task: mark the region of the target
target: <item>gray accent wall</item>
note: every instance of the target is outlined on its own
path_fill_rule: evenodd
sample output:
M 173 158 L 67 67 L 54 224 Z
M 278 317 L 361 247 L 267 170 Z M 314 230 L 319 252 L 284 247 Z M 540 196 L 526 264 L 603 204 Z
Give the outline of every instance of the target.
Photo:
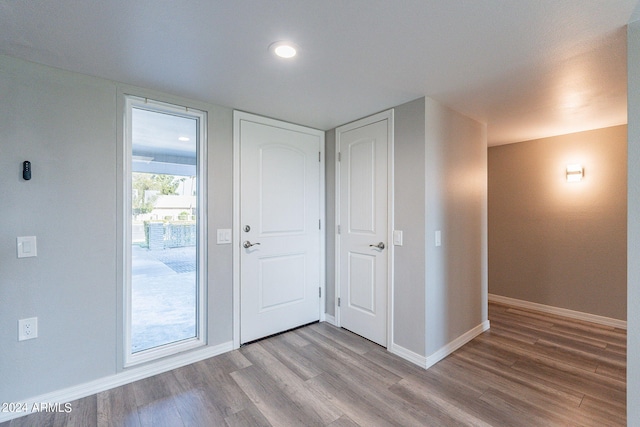
M 628 168 L 627 265 L 627 326 L 628 330 L 627 361 L 627 422 L 629 426 L 640 425 L 640 392 L 640 332 L 640 268 L 640 21 L 635 21 L 628 26 L 628 151 L 627 163 Z
M 492 147 L 489 148 L 489 255 L 490 294 L 622 320 L 626 320 L 627 244 L 627 127 L 623 125 Z M 566 164 L 579 163 L 584 167 L 585 175 L 581 182 L 571 183 L 566 182 Z
M 326 315 L 335 316 L 335 304 L 336 300 L 335 291 L 335 263 L 336 225 L 335 199 L 336 189 L 336 134 L 335 129 L 325 132 L 325 209 L 326 213 L 325 218 L 326 223 L 325 232 L 326 243 L 325 246 L 326 256 L 325 267 L 326 271 L 325 278 L 325 301 Z
M 232 245 L 215 245 L 216 228 L 231 228 L 232 219 L 232 110 L 142 89 L 127 87 L 105 80 L 59 70 L 0 55 L 0 283 L 0 402 L 15 402 L 122 373 L 122 312 L 121 219 L 122 152 L 121 135 L 122 92 L 203 109 L 208 115 L 208 224 L 209 228 L 207 294 L 209 303 L 207 341 L 209 347 L 229 343 L 232 339 Z M 38 257 L 20 259 L 16 258 L 16 236 L 37 236 Z M 38 339 L 17 342 L 17 321 L 29 317 L 38 317 Z M 32 180 L 24 181 L 21 176 L 21 165 L 24 160 L 32 161 Z
M 116 198 L 116 87 L 110 82 L 48 68 L 0 56 L 0 234 L 0 388 L 0 402 L 17 402 L 25 398 L 106 376 L 116 372 L 116 218 L 115 214 Z M 38 339 L 17 342 L 18 319 L 38 317 Z M 37 257 L 17 259 L 16 236 L 37 236 Z M 21 174 L 21 163 L 26 160 L 32 161 L 32 180 L 24 181 Z
M 216 245 L 216 229 L 231 229 L 233 221 L 233 115 L 232 109 L 218 106 L 209 106 L 208 162 L 208 230 L 209 237 L 208 246 L 208 311 L 207 315 L 208 333 L 208 342 L 212 345 L 233 341 L 233 256 L 232 245 Z

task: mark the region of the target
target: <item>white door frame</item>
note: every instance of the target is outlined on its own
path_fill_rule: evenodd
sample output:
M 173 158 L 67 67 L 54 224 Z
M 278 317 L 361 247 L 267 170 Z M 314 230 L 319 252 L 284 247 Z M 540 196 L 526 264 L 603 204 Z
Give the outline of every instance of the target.
M 233 115 L 233 224 L 232 232 L 233 264 L 233 348 L 236 349 L 240 347 L 240 262 L 241 253 L 240 238 L 241 227 L 240 208 L 240 176 L 240 124 L 242 120 L 248 120 L 253 122 L 301 132 L 308 132 L 310 128 L 240 111 L 234 110 Z M 320 229 L 321 233 L 325 230 L 325 160 L 324 133 L 320 142 L 319 153 L 320 171 L 319 184 L 319 209 Z M 325 286 L 325 277 L 326 239 L 321 235 L 320 240 L 319 257 L 321 297 L 319 299 L 319 319 L 322 323 L 325 319 L 325 297 L 326 293 Z
M 394 110 L 390 109 L 336 128 L 335 145 L 336 156 L 335 181 L 335 222 L 336 226 L 335 235 L 335 304 L 334 309 L 336 326 L 341 327 L 340 307 L 338 305 L 338 298 L 340 294 L 340 252 L 341 242 L 337 227 L 340 226 L 340 168 L 338 156 L 340 149 L 340 133 L 371 124 L 386 119 L 388 123 L 387 174 L 387 253 L 387 313 L 387 349 L 391 348 L 393 341 L 393 327 L 394 319 L 393 315 L 394 263 L 394 246 L 393 241 L 394 219 Z

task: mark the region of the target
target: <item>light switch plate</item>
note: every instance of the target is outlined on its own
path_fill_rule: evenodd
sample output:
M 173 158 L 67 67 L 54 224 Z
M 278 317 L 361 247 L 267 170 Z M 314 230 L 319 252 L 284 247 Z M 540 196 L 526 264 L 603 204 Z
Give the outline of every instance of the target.
M 403 234 L 402 230 L 394 230 L 393 233 L 393 244 L 396 246 L 402 246 L 403 244 Z
M 17 258 L 33 257 L 37 257 L 37 247 L 36 236 L 25 236 L 21 237 L 17 237 Z
M 217 244 L 230 244 L 232 239 L 231 234 L 232 236 L 231 229 L 218 229 L 217 232 Z

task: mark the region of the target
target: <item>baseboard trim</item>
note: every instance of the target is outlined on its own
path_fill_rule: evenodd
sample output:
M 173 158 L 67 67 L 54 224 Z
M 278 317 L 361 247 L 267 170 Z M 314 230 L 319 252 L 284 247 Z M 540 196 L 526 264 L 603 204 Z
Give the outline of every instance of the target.
M 62 404 L 96 394 L 103 391 L 130 383 L 200 361 L 233 350 L 233 342 L 229 341 L 215 346 L 209 346 L 177 356 L 150 363 L 143 366 L 127 368 L 122 372 L 85 383 L 19 401 L 27 408 L 32 408 L 37 404 L 44 402 L 58 403 Z M 24 412 L 0 413 L 0 423 L 29 414 L 30 410 Z
M 337 326 L 335 316 L 331 315 L 325 313 L 324 317 L 324 321 L 334 326 Z
M 426 363 L 426 359 L 425 357 L 403 347 L 396 344 L 392 344 L 388 349 L 388 351 L 404 359 L 421 367 L 425 367 Z
M 615 319 L 583 312 L 536 303 L 493 294 L 489 294 L 488 297 L 489 302 L 499 303 L 515 307 L 534 310 L 546 313 L 589 322 L 605 326 L 613 327 L 626 330 L 627 328 L 627 322 L 623 320 Z
M 427 369 L 434 365 L 476 337 L 489 329 L 490 329 L 490 323 L 488 319 L 444 346 L 426 358 L 425 368 Z
M 455 351 L 476 337 L 490 328 L 490 322 L 487 320 L 457 338 L 441 348 L 431 355 L 427 357 L 423 356 L 394 343 L 388 349 L 390 352 L 399 356 L 406 360 L 426 369 L 429 368 Z

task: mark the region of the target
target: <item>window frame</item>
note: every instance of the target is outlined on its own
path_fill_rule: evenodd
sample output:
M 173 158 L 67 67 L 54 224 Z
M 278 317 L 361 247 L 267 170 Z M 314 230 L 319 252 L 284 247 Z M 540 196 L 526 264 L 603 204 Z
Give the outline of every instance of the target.
M 124 93 L 123 175 L 124 193 L 121 200 L 124 229 L 123 246 L 123 368 L 129 367 L 179 353 L 206 345 L 206 325 L 207 239 L 207 206 L 206 202 L 207 186 L 207 112 L 198 109 L 150 99 Z M 132 108 L 139 108 L 154 112 L 169 114 L 197 120 L 196 166 L 197 198 L 196 228 L 197 232 L 196 255 L 196 337 L 186 339 L 133 353 L 131 352 L 132 288 L 132 150 Z

